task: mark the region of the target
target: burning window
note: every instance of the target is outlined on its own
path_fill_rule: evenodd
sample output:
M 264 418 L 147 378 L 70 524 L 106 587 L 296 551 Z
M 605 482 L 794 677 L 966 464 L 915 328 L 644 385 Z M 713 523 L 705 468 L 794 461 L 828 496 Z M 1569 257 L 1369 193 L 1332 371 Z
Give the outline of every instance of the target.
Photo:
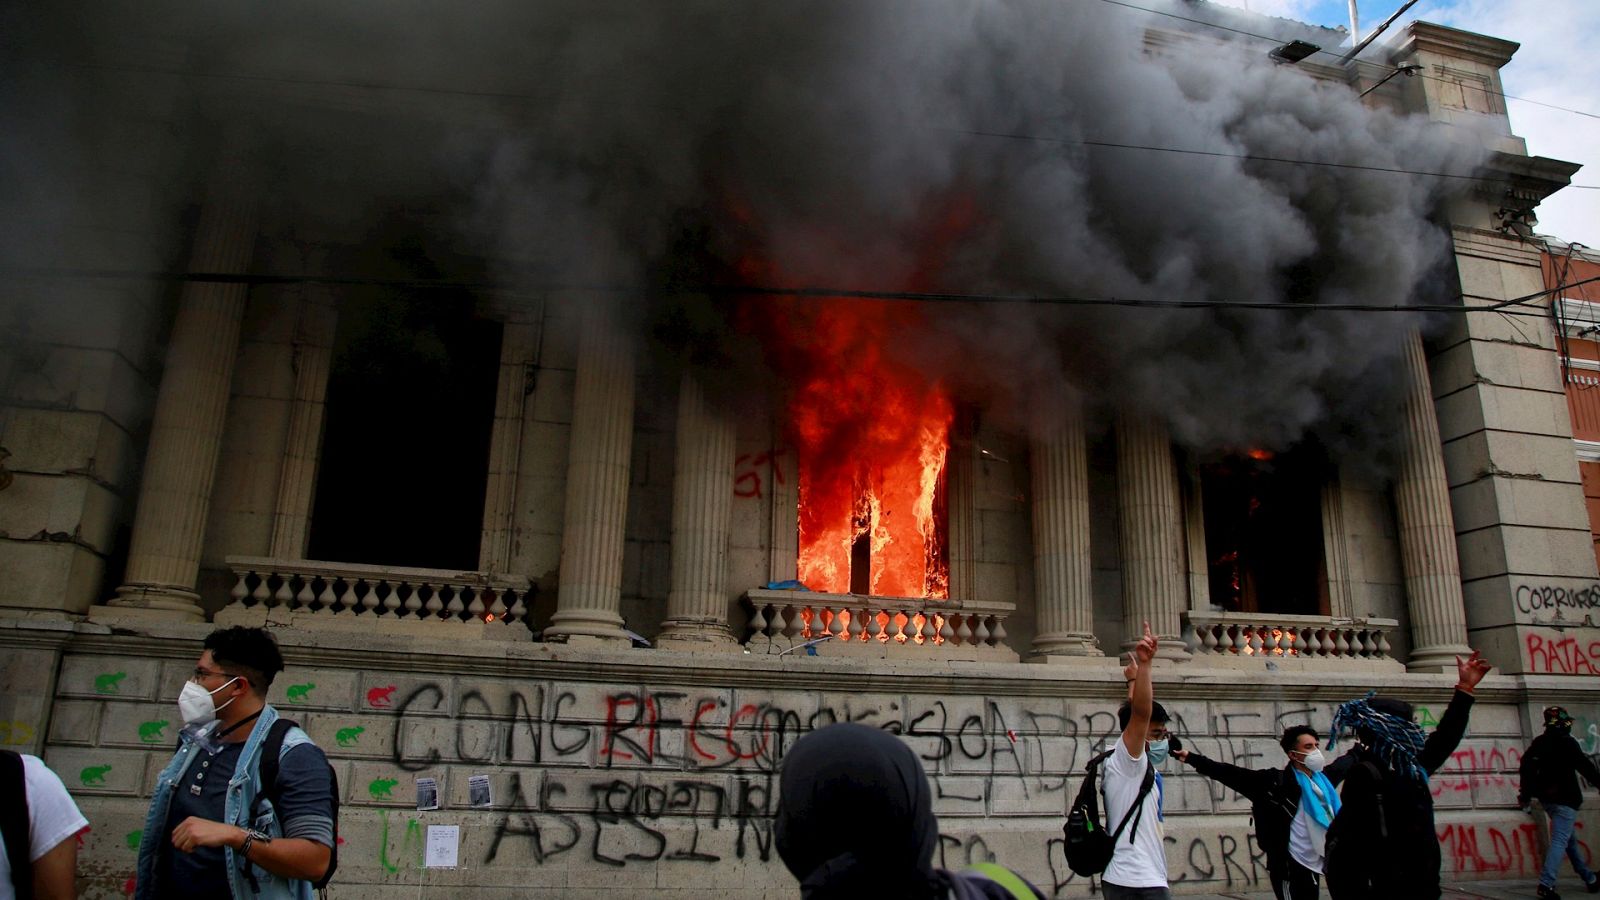
M 781 347 L 782 359 L 773 362 L 787 379 L 788 432 L 797 452 L 799 469 L 798 576 L 807 587 L 820 592 L 945 599 L 948 595 L 948 546 L 943 482 L 954 406 L 943 386 L 909 361 L 902 340 L 923 313 L 914 304 L 833 298 L 777 302 L 770 306 Z
M 1201 467 L 1206 550 L 1209 557 L 1209 583 L 1211 604 L 1225 611 L 1317 615 L 1329 615 L 1320 503 L 1323 467 L 1311 451 L 1276 454 L 1261 450 L 1253 450 Z

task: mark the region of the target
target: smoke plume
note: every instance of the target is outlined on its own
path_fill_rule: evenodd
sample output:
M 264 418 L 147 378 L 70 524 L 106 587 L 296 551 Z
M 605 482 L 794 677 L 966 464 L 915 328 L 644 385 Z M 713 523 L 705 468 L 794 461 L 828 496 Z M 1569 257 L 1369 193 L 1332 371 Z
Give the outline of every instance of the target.
M 426 243 L 432 271 L 528 286 L 637 286 L 629 299 L 649 322 L 676 321 L 679 336 L 728 366 L 772 353 L 740 311 L 765 299 L 735 292 L 686 299 L 675 287 L 754 284 L 1015 297 L 1249 300 L 1284 304 L 1284 311 L 1170 310 L 993 301 L 925 304 L 925 314 L 888 349 L 989 412 L 1021 425 L 1036 399 L 1069 383 L 1097 401 L 1096 412 L 1127 410 L 1159 416 L 1191 448 L 1286 447 L 1310 435 L 1353 454 L 1371 454 L 1387 429 L 1399 336 L 1417 321 L 1392 315 L 1306 311 L 1324 303 L 1408 303 L 1438 284 L 1449 246 L 1435 211 L 1467 181 L 1387 171 L 1471 173 L 1483 154 L 1472 135 L 1363 105 L 1349 87 L 1267 59 L 1275 40 L 1301 37 L 1332 47 L 1340 34 L 1185 2 L 1142 5 L 1269 35 L 1269 40 L 1096 0 L 887 0 L 797 3 L 487 2 L 464 7 L 343 1 L 270 5 L 153 3 L 110 13 L 53 6 L 27 47 L 34 70 L 134 82 L 194 106 L 181 142 L 245 121 L 284 236 L 354 247 L 329 263 L 405 272 L 405 260 L 370 248 Z M 34 102 L 30 123 L 51 120 Z M 111 70 L 69 68 L 100 60 Z

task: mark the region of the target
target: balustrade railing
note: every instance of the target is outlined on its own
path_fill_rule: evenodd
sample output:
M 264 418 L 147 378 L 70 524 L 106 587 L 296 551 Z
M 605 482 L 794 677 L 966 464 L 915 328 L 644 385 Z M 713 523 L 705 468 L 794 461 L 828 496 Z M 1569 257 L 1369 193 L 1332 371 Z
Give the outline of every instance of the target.
M 229 556 L 226 562 L 236 577 L 230 608 L 218 616 L 263 613 L 268 620 L 286 621 L 309 616 L 316 623 L 428 633 L 458 631 L 469 626 L 492 638 L 524 641 L 531 636 L 527 605 L 530 582 L 524 576 L 316 561 Z
M 1389 636 L 1398 626 L 1398 620 L 1372 617 L 1346 619 L 1315 616 L 1254 613 L 1189 612 L 1184 614 L 1186 641 L 1191 652 L 1199 657 L 1287 658 L 1300 660 L 1355 659 L 1392 661 Z
M 1006 645 L 1005 619 L 1014 611 L 1014 604 L 826 594 L 806 591 L 750 590 L 745 596 L 751 610 L 746 645 L 789 648 L 820 638 L 832 638 L 818 650 L 825 655 L 925 655 L 931 658 L 998 655 L 1015 657 Z

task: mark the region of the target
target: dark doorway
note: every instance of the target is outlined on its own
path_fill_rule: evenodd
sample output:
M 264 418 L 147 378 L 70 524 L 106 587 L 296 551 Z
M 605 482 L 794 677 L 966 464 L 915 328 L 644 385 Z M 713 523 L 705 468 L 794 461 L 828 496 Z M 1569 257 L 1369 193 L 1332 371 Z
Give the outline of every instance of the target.
M 308 550 L 310 559 L 444 569 L 477 569 L 502 330 L 501 324 L 478 315 L 470 297 L 432 295 L 421 297 L 389 295 L 348 298 L 342 306 L 328 390 L 327 416 Z
M 1275 454 L 1255 450 L 1201 466 L 1202 495 L 1211 604 L 1226 611 L 1314 615 L 1329 615 L 1321 515 L 1321 489 L 1327 473 L 1320 454 L 1310 449 Z

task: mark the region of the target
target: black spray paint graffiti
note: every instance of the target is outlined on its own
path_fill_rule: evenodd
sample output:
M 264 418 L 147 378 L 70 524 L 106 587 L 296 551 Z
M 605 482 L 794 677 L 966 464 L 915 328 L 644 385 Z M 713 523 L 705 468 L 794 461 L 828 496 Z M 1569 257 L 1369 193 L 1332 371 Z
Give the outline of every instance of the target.
M 393 702 L 392 763 L 402 771 L 417 772 L 442 765 L 464 763 L 513 770 L 482 863 L 489 865 L 514 860 L 545 866 L 572 858 L 607 867 L 673 862 L 711 864 L 731 858 L 772 860 L 775 776 L 787 749 L 805 733 L 840 720 L 872 724 L 903 737 L 927 764 L 937 800 L 982 810 L 997 779 L 1016 779 L 1027 797 L 1058 796 L 1062 811 L 1089 754 L 1110 744 L 1119 731 L 1115 713 L 1102 705 L 1077 713 L 1058 701 L 1041 710 L 973 698 L 892 700 L 851 697 L 801 710 L 767 702 L 731 706 L 724 693 L 699 696 L 683 691 L 624 691 L 590 696 L 588 709 L 575 692 L 544 684 L 525 685 L 492 702 L 483 692 L 470 688 L 451 698 L 439 683 L 418 685 Z M 1169 836 L 1172 881 L 1256 887 L 1265 863 L 1251 835 L 1213 834 L 1189 839 L 1183 849 Z M 1211 757 L 1246 766 L 1266 764 L 1253 748 L 1267 731 L 1325 716 L 1329 711 L 1308 707 L 1271 713 L 1223 712 L 1206 725 L 1210 735 L 1191 735 L 1180 713 L 1173 716 L 1172 728 Z M 997 856 L 983 834 L 940 835 L 939 864 L 956 870 Z M 1073 883 L 1056 838 L 1037 848 L 1034 871 L 1050 873 L 1052 895 Z
M 533 860 L 541 866 L 577 848 L 587 832 L 589 861 L 619 868 L 630 862 L 689 861 L 715 863 L 725 858 L 702 845 L 703 830 L 716 831 L 727 823 L 734 833 L 733 856 L 742 859 L 752 853 L 763 862 L 771 859 L 774 794 L 770 777 L 740 778 L 731 792 L 719 783 L 678 779 L 664 785 L 616 779 L 589 785 L 590 805 L 586 813 L 562 813 L 559 802 L 568 792 L 564 786 L 547 778 L 531 802 L 520 775 L 512 775 L 510 807 L 497 825 L 484 858 L 486 866 L 494 862 L 509 839 L 522 839 Z M 668 817 L 688 823 L 686 833 L 669 833 L 658 826 Z
M 1530 615 L 1543 611 L 1570 609 L 1590 612 L 1600 610 L 1600 583 L 1575 588 L 1568 588 L 1552 585 L 1518 585 L 1514 593 L 1514 602 L 1518 611 Z

